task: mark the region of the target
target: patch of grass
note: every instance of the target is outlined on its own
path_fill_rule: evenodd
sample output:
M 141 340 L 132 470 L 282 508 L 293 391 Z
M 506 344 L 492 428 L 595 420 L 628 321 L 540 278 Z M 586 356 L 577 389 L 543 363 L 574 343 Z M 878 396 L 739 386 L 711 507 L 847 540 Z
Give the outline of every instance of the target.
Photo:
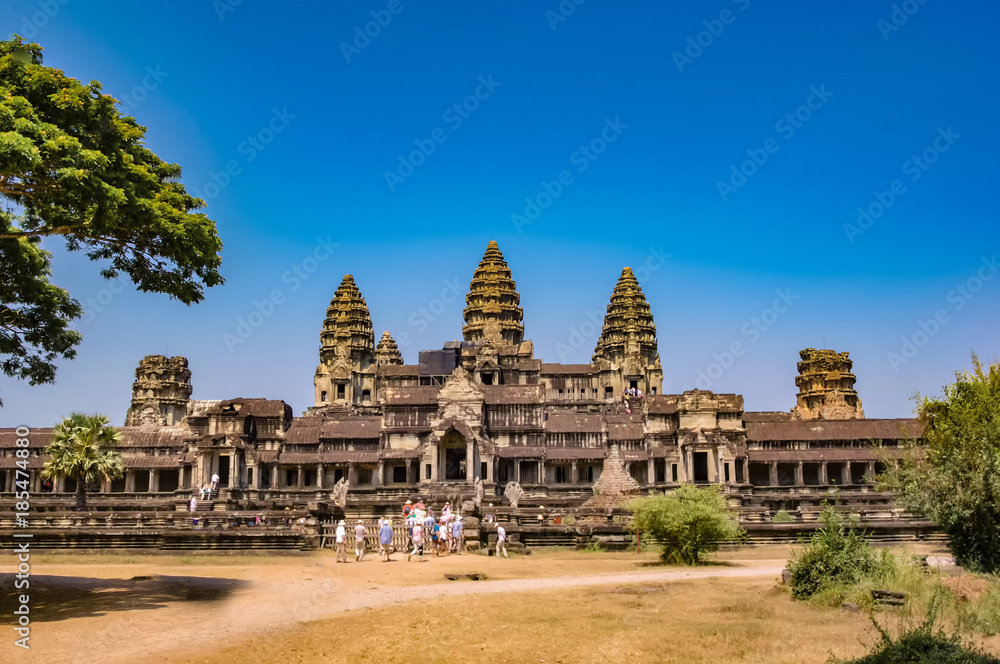
M 795 518 L 788 512 L 784 510 L 780 510 L 776 513 L 775 513 L 771 520 L 774 523 L 790 523 L 795 521 Z
M 606 552 L 606 548 L 602 542 L 597 539 L 593 539 L 581 550 L 586 553 L 599 553 Z

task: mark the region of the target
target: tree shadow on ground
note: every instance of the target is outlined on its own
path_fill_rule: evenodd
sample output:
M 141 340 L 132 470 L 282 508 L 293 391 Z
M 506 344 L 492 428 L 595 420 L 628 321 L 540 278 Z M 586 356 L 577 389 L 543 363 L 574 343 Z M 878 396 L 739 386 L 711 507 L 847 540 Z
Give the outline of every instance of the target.
M 669 563 L 658 560 L 654 561 L 645 561 L 636 563 L 638 567 L 647 568 L 681 568 L 694 569 L 706 567 L 730 567 L 732 568 L 741 566 L 733 562 L 725 561 L 705 560 L 700 562 L 696 565 L 685 565 L 677 563 Z
M 249 582 L 236 579 L 184 576 L 138 576 L 131 579 L 107 579 L 80 577 L 41 575 L 30 575 L 28 589 L 15 589 L 15 574 L 0 574 L 0 585 L 13 591 L 0 596 L 0 625 L 16 624 L 17 617 L 14 612 L 20 604 L 20 595 L 29 594 L 30 617 L 33 622 L 55 622 L 72 618 L 101 616 L 111 612 L 162 608 L 172 602 L 216 602 L 226 599 L 235 591 L 249 586 Z

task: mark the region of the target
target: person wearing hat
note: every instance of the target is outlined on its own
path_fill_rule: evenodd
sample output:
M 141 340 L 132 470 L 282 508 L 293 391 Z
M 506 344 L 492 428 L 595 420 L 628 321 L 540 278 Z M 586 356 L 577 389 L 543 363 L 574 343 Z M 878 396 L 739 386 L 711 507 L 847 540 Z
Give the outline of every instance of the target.
M 336 562 L 347 562 L 346 535 L 346 523 L 344 520 L 340 520 L 335 532 L 335 538 L 337 550 L 337 555 Z
M 378 531 L 380 547 L 380 552 L 383 562 L 390 562 L 391 547 L 393 534 L 392 522 L 388 519 L 383 519 Z
M 365 538 L 367 534 L 367 530 L 363 524 L 363 520 L 359 519 L 354 529 L 355 535 L 355 542 L 356 562 L 362 561 L 366 550 L 366 545 Z
M 404 519 L 409 516 L 412 510 L 412 501 L 407 500 L 402 510 L 402 514 Z

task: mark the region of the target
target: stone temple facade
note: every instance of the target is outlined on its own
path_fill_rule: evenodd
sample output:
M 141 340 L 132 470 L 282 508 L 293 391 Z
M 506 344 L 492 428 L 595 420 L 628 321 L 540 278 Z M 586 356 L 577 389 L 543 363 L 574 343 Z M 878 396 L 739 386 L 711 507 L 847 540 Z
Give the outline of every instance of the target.
M 371 317 L 360 287 L 348 274 L 334 293 L 322 325 L 313 405 L 298 418 L 284 401 L 240 397 L 214 401 L 190 400 L 192 373 L 183 357 L 149 356 L 140 361 L 123 432 L 126 476 L 97 489 L 111 495 L 173 494 L 182 501 L 217 473 L 223 490 L 218 498 L 242 505 L 307 506 L 319 515 L 340 508 L 367 515 L 394 512 L 406 498 L 473 500 L 480 485 L 487 500 L 506 506 L 505 489 L 515 481 L 523 492 L 518 506 L 574 509 L 594 502 L 604 472 L 616 472 L 613 484 L 633 494 L 670 490 L 681 483 L 720 484 L 749 521 L 768 519 L 776 510 L 814 509 L 834 493 L 870 515 L 899 516 L 890 498 L 874 490 L 873 478 L 882 460 L 900 455 L 903 441 L 921 435 L 916 420 L 865 419 L 847 352 L 811 349 L 799 352 L 796 405 L 788 412 L 746 412 L 742 395 L 696 390 L 666 395 L 653 315 L 634 273 L 626 266 L 612 288 L 601 332 L 589 364 L 553 364 L 536 357 L 525 329 L 516 282 L 496 242 L 490 242 L 469 283 L 461 340 L 419 353 L 418 364 L 406 364 L 388 330 L 376 341 Z M 0 430 L 0 489 L 13 490 L 14 430 Z M 34 488 L 50 429 L 32 429 Z M 349 487 L 345 505 L 337 505 L 335 490 L 343 479 Z M 59 479 L 52 493 L 73 491 L 71 481 Z

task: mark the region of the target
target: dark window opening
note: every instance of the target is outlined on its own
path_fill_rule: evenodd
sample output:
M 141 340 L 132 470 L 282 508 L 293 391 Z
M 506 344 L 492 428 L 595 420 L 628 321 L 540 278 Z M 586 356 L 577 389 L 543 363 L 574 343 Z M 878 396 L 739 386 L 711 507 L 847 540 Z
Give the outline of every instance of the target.
M 744 472 L 744 466 L 742 461 L 737 461 L 735 465 L 735 471 L 736 483 L 741 484 L 745 483 Z
M 678 480 L 678 468 L 677 464 L 671 464 L 671 481 L 677 484 Z
M 820 463 L 803 463 L 803 483 L 806 485 L 820 485 Z
M 520 472 L 521 484 L 538 484 L 538 461 L 520 461 Z
M 430 480 L 432 475 L 432 465 L 430 464 L 425 464 L 425 479 Z
M 629 385 L 631 389 L 637 389 L 638 387 L 638 382 L 635 380 L 630 380 Z
M 247 484 L 249 487 L 253 487 L 254 468 L 247 468 Z
M 666 466 L 665 461 L 661 460 L 657 460 L 654 465 L 654 475 L 656 483 L 664 483 L 666 480 Z
M 789 463 L 777 463 L 778 485 L 781 486 L 794 486 L 796 483 L 796 474 L 797 464 Z
M 560 484 L 569 482 L 568 475 L 568 471 L 569 469 L 565 466 L 560 465 L 554 468 L 555 482 Z
M 586 480 L 588 483 L 592 483 L 595 481 L 594 472 L 594 466 L 588 465 L 586 468 Z
M 613 387 L 607 386 L 606 385 L 604 394 L 605 398 L 612 398 L 613 396 Z
M 398 465 L 392 467 L 392 481 L 395 483 L 405 483 L 407 480 L 406 466 Z M 428 470 L 430 467 L 428 464 Z
M 316 483 L 316 470 L 304 470 L 304 476 L 303 485 L 308 487 L 309 486 L 314 486 Z
M 286 472 L 286 480 L 285 484 L 290 487 L 297 486 L 297 470 L 293 469 L 287 469 Z
M 724 481 L 727 483 L 731 482 L 730 481 L 730 465 L 727 463 L 722 465 L 724 465 Z
M 346 478 L 346 468 L 334 468 L 334 483 Z
M 486 481 L 488 467 L 487 469 L 487 462 L 481 462 L 480 473 L 480 480 Z
M 648 464 L 644 462 L 631 463 L 629 470 L 632 477 L 640 484 L 648 484 Z
M 321 402 L 327 402 L 327 392 L 325 391 L 321 391 Z
M 134 484 L 134 490 L 137 492 L 148 492 L 150 489 L 148 472 L 139 472 L 135 475 Z
M 363 390 L 362 391 L 362 401 L 370 401 L 371 397 L 371 393 L 369 389 L 365 389 Z
M 762 463 L 750 462 L 749 467 L 750 483 L 754 486 L 770 486 L 770 466 L 766 463 Z
M 346 388 L 345 384 L 337 384 L 337 399 L 344 399 L 346 392 Z
M 841 485 L 845 483 L 844 472 L 845 474 L 845 463 L 827 463 L 827 481 L 829 485 Z
M 112 479 L 110 488 L 111 492 L 125 492 L 125 479 L 123 476 L 122 478 Z
M 852 484 L 863 484 L 867 483 L 867 463 L 861 462 L 850 462 L 850 480 Z
M 655 395 L 657 393 L 657 389 L 656 387 L 652 387 L 651 390 L 651 394 Z
M 488 385 L 490 386 L 494 384 L 494 375 L 491 373 L 481 373 L 481 380 L 483 385 Z
M 161 492 L 173 492 L 179 488 L 179 470 L 161 470 L 159 474 L 159 485 L 158 490 Z
M 466 449 L 464 448 L 445 449 L 445 480 L 451 481 L 456 480 L 464 480 L 466 476 Z

